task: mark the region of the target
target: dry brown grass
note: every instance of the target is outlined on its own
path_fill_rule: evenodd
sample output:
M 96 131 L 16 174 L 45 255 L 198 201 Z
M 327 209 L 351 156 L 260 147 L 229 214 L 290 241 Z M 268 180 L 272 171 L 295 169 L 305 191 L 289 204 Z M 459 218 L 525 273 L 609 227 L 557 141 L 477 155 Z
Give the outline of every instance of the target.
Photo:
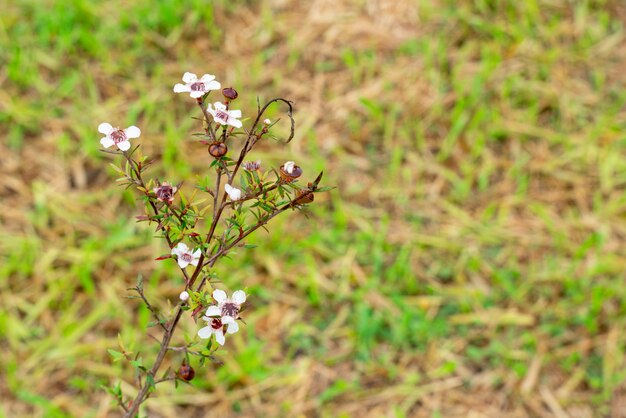
M 183 71 L 210 72 L 241 90 L 243 108 L 254 109 L 254 94 L 294 99 L 299 135 L 288 149 L 260 148 L 261 159 L 277 163 L 276 154 L 296 157 L 309 172 L 324 167 L 327 182 L 338 186 L 308 220 L 295 214 L 277 224 L 273 234 L 256 238 L 262 248 L 248 256 L 239 272 L 222 267 L 225 283 L 243 283 L 253 289 L 258 301 L 248 317 L 250 332 L 230 341 L 221 366 L 202 369 L 197 386 L 176 389 L 164 385 L 149 403 L 148 417 L 204 416 L 271 417 L 626 417 L 624 396 L 625 304 L 624 268 L 626 232 L 624 140 L 624 34 L 626 10 L 620 3 L 547 1 L 535 2 L 449 2 L 316 0 L 308 2 L 275 0 L 249 6 L 242 2 L 214 7 L 220 36 L 190 18 L 174 24 L 174 30 L 140 30 L 141 22 L 124 29 L 130 38 L 143 36 L 140 47 L 125 41 L 101 60 L 76 47 L 69 55 L 16 39 L 31 55 L 40 78 L 25 85 L 12 81 L 8 68 L 0 72 L 0 264 L 0 343 L 4 349 L 0 396 L 6 417 L 54 416 L 115 417 L 116 409 L 96 385 L 115 381 L 122 371 L 106 354 L 120 333 L 127 343 L 145 346 L 145 312 L 121 297 L 139 272 L 149 277 L 154 297 L 175 297 L 179 283 L 171 279 L 171 270 L 152 261 L 164 249 L 144 229 L 130 224 L 132 199 L 113 186 L 106 162 L 97 155 L 97 124 L 104 119 L 126 120 L 129 111 L 144 131 L 146 153 L 165 159 L 163 173 L 180 176 L 201 170 L 207 162 L 184 137 L 192 130 L 188 103 L 169 92 Z M 94 16 L 115 22 L 136 7 L 115 2 L 90 8 Z M 32 4 L 12 4 L 3 25 L 12 29 L 17 18 L 26 18 Z M 85 77 L 71 89 L 58 88 L 71 76 L 68 67 Z M 371 315 L 373 338 L 358 323 L 363 314 Z M 124 388 L 131 392 L 132 375 L 125 373 Z M 432 334 L 415 322 L 432 321 Z M 292 243 L 280 242 L 287 233 Z

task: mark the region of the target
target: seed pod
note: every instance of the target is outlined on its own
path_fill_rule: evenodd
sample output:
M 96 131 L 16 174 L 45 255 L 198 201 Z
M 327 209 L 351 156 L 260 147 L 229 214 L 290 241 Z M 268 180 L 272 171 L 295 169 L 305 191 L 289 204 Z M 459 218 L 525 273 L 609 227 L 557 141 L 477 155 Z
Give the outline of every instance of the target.
M 225 87 L 222 91 L 223 96 L 227 99 L 229 100 L 233 100 L 237 99 L 238 95 L 238 93 L 234 88 L 230 87 L 226 88 Z
M 314 201 L 314 193 L 311 191 L 307 189 L 303 189 L 298 191 L 295 199 L 294 200 L 294 204 L 297 205 L 301 205 L 310 203 Z
M 208 150 L 209 154 L 215 158 L 219 158 L 225 156 L 228 150 L 228 149 L 225 143 L 221 142 L 217 141 L 219 142 L 214 142 L 210 144 Z
M 183 363 L 180 368 L 178 372 L 178 377 L 183 380 L 186 381 L 191 381 L 195 376 L 195 372 L 193 368 L 187 364 Z
M 289 183 L 295 180 L 302 175 L 303 171 L 300 167 L 296 165 L 291 162 L 290 171 L 287 170 L 285 166 L 290 162 L 283 164 L 280 168 L 280 177 L 284 182 Z

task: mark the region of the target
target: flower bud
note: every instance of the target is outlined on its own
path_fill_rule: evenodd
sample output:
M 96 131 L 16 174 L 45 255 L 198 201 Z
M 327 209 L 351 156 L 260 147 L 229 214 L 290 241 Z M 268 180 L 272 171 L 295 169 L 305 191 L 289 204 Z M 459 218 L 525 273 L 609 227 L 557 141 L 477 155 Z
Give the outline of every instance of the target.
M 224 88 L 222 91 L 223 96 L 227 99 L 229 100 L 233 100 L 237 99 L 238 95 L 237 91 L 233 88 L 231 87 L 227 87 L 229 88 Z
M 210 144 L 208 150 L 209 154 L 215 158 L 220 158 L 227 154 L 228 148 L 225 143 L 221 142 L 217 141 L 219 142 L 214 142 Z
M 271 125 L 271 120 L 266 118 L 267 119 L 264 119 L 263 123 L 266 125 Z
M 247 161 L 242 164 L 242 168 L 247 171 L 257 171 L 259 170 L 261 166 L 261 161 L 259 160 L 255 160 L 257 161 Z
M 191 381 L 195 376 L 195 370 L 190 366 L 184 363 L 183 363 L 180 368 L 178 372 L 178 377 L 183 380 L 186 381 Z
M 288 161 L 280 167 L 280 176 L 283 181 L 288 183 L 293 181 L 302 175 L 303 170 L 292 161 Z
M 190 295 L 189 294 L 187 291 L 182 291 L 179 296 L 180 300 L 184 302 L 188 300 Z

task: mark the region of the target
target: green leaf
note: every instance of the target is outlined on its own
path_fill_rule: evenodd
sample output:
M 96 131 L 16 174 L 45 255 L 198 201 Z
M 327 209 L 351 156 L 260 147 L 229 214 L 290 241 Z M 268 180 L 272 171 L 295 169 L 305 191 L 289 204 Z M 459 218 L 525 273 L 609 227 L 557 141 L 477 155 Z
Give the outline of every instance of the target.
M 111 349 L 107 349 L 108 353 L 113 357 L 113 361 L 116 362 L 124 359 L 125 357 L 124 353 Z

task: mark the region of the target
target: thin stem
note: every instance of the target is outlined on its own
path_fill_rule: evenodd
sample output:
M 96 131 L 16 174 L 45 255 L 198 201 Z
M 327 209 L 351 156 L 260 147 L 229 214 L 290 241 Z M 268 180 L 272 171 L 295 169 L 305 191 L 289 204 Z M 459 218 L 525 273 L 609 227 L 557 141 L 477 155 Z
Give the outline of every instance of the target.
M 159 316 L 155 309 L 149 302 L 145 296 L 145 295 L 142 288 L 138 286 L 139 287 L 131 288 L 134 290 L 138 293 L 143 301 L 147 307 L 151 312 L 155 318 L 157 322 L 164 331 L 167 331 L 167 328 L 163 324 L 160 317 Z
M 155 215 L 159 215 L 159 211 L 156 205 L 150 195 L 141 176 L 141 172 L 134 161 L 126 151 L 122 153 L 126 159 L 129 163 L 135 175 L 139 185 L 148 199 L 149 203 L 155 214 Z M 164 236 L 170 248 L 173 248 L 173 243 L 170 238 L 166 231 L 164 229 Z M 180 270 L 184 276 L 186 281 L 189 282 L 189 278 L 187 272 L 183 269 Z
M 274 212 L 270 215 L 266 217 L 251 228 L 228 245 L 220 249 L 203 264 L 208 266 L 212 268 L 219 258 L 220 257 L 228 252 L 232 248 L 243 240 L 253 232 L 265 225 L 272 219 L 278 215 L 291 207 L 291 203 L 289 203 Z M 198 291 L 202 288 L 206 281 L 207 277 L 204 277 L 201 281 L 195 290 Z
M 205 262 L 205 253 L 203 251 L 197 266 L 190 278 L 185 270 L 181 270 L 187 282 L 186 289 L 191 288 L 203 268 L 208 265 L 212 267 L 217 261 L 222 256 L 257 229 L 265 225 L 273 218 L 291 207 L 291 202 L 264 218 L 251 228 L 228 245 L 221 248 Z M 294 137 L 294 123 L 291 102 L 281 98 L 277 98 L 270 101 L 260 110 L 244 145 L 233 171 L 227 173 L 228 182 L 231 183 L 243 161 L 246 155 L 259 138 L 254 132 L 263 114 L 272 103 L 279 101 L 286 103 L 289 108 L 288 114 L 291 121 L 291 132 L 287 142 Z M 182 306 L 178 305 L 174 318 L 166 327 L 162 324 L 164 331 L 159 351 L 152 367 L 147 373 L 153 380 L 161 365 L 168 350 L 173 349 L 169 345 L 177 325 L 183 313 Z M 220 203 L 219 192 L 222 173 L 222 168 L 219 168 L 214 196 L 214 215 L 210 229 L 205 238 L 205 243 L 210 243 L 213 238 L 218 223 L 225 208 L 229 205 L 226 201 L 226 193 L 224 193 Z M 124 418 L 134 418 L 143 402 L 147 398 L 151 385 L 146 383 L 141 388 L 129 408 L 123 407 L 125 411 Z M 137 183 L 144 191 L 155 214 L 159 216 L 159 211 L 153 200 L 149 195 L 141 176 L 141 170 L 130 157 L 129 153 L 123 152 L 124 156 L 131 166 L 137 179 Z M 216 141 L 215 133 L 212 128 L 211 119 L 200 98 L 196 101 L 201 109 L 207 124 L 207 132 L 212 139 Z M 204 276 L 197 288 L 198 290 L 203 286 L 209 276 Z M 165 237 L 171 249 L 172 242 L 165 230 Z M 279 186 L 275 185 L 264 191 L 266 192 Z M 223 134 L 226 140 L 226 133 L 224 129 Z
M 206 131 L 214 142 L 216 142 L 217 141 L 215 133 L 213 130 L 212 126 L 211 117 L 208 112 L 204 105 L 204 101 L 200 98 L 196 100 L 202 112 L 207 124 L 207 128 Z

